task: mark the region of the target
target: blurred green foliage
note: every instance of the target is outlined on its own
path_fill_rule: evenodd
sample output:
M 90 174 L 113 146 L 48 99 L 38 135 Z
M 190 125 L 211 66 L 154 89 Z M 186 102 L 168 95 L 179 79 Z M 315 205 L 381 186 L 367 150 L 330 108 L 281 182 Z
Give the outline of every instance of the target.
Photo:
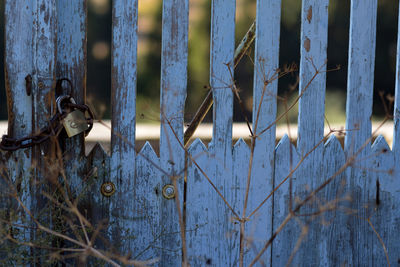
M 161 0 L 151 1 L 153 17 L 150 24 L 150 29 L 146 32 L 140 31 L 142 17 L 139 18 L 138 78 L 137 83 L 138 100 L 137 105 L 138 121 L 159 121 L 159 105 L 161 34 L 162 20 L 161 16 L 162 6 Z M 346 89 L 349 23 L 350 17 L 350 0 L 331 0 L 329 7 L 328 70 L 340 65 L 341 69 L 327 74 L 327 89 L 326 106 L 328 118 L 335 122 L 342 122 L 345 117 L 345 95 Z M 110 46 L 111 38 L 111 0 L 104 0 L 108 8 L 103 8 L 100 12 L 91 4 L 92 0 L 88 0 L 88 64 L 87 87 L 88 101 L 94 108 L 98 118 L 110 118 L 111 56 L 110 52 L 99 59 L 94 56 L 93 50 L 97 42 L 104 42 Z M 185 111 L 185 121 L 189 121 L 201 103 L 208 90 L 209 72 L 209 52 L 210 14 L 211 0 L 190 0 L 191 7 L 190 14 L 190 20 L 188 82 L 188 93 Z M 383 115 L 382 103 L 378 96 L 378 91 L 383 91 L 387 94 L 394 94 L 396 49 L 397 43 L 397 36 L 398 2 L 391 0 L 379 0 L 377 28 L 377 43 L 375 73 L 374 109 L 373 114 L 379 117 Z M 280 66 L 299 62 L 300 32 L 300 16 L 301 0 L 282 0 L 282 15 L 280 45 Z M 247 115 L 251 118 L 253 66 L 251 58 L 255 51 L 251 51 L 248 57 L 244 58 L 235 71 L 235 78 L 246 106 Z M 237 0 L 237 9 L 236 43 L 238 43 L 255 18 L 256 0 Z M 298 92 L 288 90 L 296 81 L 298 73 L 294 73 L 279 80 L 279 95 L 286 95 L 290 101 Z M 4 84 L 4 72 L 0 72 L 0 120 L 6 119 L 6 106 Z M 4 23 L 0 23 L 0 50 L 4 52 Z M 234 121 L 243 121 L 243 116 L 235 104 Z M 0 20 L 3 22 L 4 0 L 0 0 Z M 296 122 L 296 110 L 291 117 L 291 122 Z M 4 65 L 1 57 L 0 66 Z M 209 113 L 207 120 L 212 119 Z M 146 5 L 145 2 L 139 4 Z

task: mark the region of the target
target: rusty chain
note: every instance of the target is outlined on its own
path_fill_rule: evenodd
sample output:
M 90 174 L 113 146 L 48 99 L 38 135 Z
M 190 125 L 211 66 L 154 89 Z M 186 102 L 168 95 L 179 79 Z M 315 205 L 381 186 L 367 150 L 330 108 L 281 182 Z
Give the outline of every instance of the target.
M 2 139 L 0 143 L 0 150 L 7 151 L 15 151 L 20 149 L 27 148 L 44 143 L 52 137 L 58 137 L 64 128 L 63 121 L 65 117 L 70 113 L 64 110 L 79 110 L 85 114 L 87 113 L 90 117 L 85 119 L 88 125 L 88 129 L 84 131 L 86 137 L 93 126 L 93 114 L 89 107 L 85 104 L 75 104 L 71 96 L 68 95 L 63 97 L 62 106 L 62 111 L 57 110 L 56 114 L 49 120 L 47 125 L 41 129 L 38 133 L 34 134 L 21 138 L 12 138 L 7 135 L 3 135 Z M 64 80 L 68 82 L 72 87 L 72 84 L 68 79 L 64 78 L 57 81 L 57 83 Z M 66 100 L 70 102 L 65 103 Z

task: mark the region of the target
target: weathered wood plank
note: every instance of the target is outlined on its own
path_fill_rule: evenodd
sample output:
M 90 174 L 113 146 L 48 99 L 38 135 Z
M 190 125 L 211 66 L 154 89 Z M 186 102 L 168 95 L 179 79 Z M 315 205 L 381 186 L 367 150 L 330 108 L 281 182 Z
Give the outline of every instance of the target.
M 227 194 L 228 200 L 234 210 L 243 218 L 244 195 L 245 196 L 250 159 L 250 149 L 244 140 L 240 138 L 233 147 L 233 177 L 232 184 L 228 186 L 230 192 Z M 263 222 L 266 215 L 262 209 L 260 212 L 255 214 L 245 226 L 245 247 L 243 251 L 245 253 L 244 264 L 246 267 L 252 259 L 256 248 L 259 248 L 258 244 L 265 242 L 265 233 L 259 233 L 260 228 L 266 229 L 266 225 Z M 229 266 L 238 266 L 240 257 L 240 223 L 234 214 L 230 214 L 230 219 L 225 222 L 226 225 L 227 247 L 226 253 L 230 256 Z M 258 198 L 258 204 L 262 201 L 261 197 L 265 197 L 266 190 L 262 192 L 262 193 L 253 189 L 249 191 L 249 198 L 251 199 Z M 254 187 L 263 187 L 262 183 L 254 183 Z M 250 206 L 251 211 L 256 207 Z M 261 193 L 261 195 L 256 195 L 257 193 Z
M 214 102 L 213 113 L 213 140 L 212 142 L 213 152 L 220 157 L 221 162 L 220 175 L 224 168 L 231 169 L 232 145 L 232 124 L 233 102 L 232 84 L 233 82 L 233 71 L 234 39 L 235 27 L 235 1 L 228 0 L 212 1 L 211 33 L 210 58 L 210 82 L 213 93 Z
M 133 218 L 135 223 L 134 228 L 132 232 L 135 238 L 135 250 L 132 252 L 135 260 L 150 260 L 159 259 L 158 265 L 161 265 L 162 247 L 161 240 L 163 235 L 166 234 L 161 223 L 161 203 L 163 199 L 161 173 L 158 169 L 160 165 L 160 161 L 150 144 L 147 141 L 136 158 L 136 176 L 134 180 L 134 187 L 136 190 L 134 196 Z
M 289 175 L 296 166 L 299 160 L 298 154 L 294 145 L 290 143 L 289 137 L 285 135 L 278 144 L 275 151 L 275 163 L 274 188 L 282 184 L 273 195 L 273 205 L 274 209 L 273 224 L 272 230 L 276 231 L 289 213 L 290 211 L 289 201 L 292 200 L 293 205 L 295 205 L 294 199 L 290 199 L 290 193 L 291 195 L 289 184 L 291 180 L 295 184 L 298 177 L 294 174 L 290 176 Z M 297 226 L 297 222 L 292 220 L 277 236 L 273 243 L 271 249 L 270 247 L 272 257 L 271 266 L 285 266 L 287 263 L 293 250 L 295 242 L 300 235 L 300 227 Z
M 273 79 L 279 66 L 280 17 L 281 11 L 281 1 L 271 1 L 257 0 L 257 7 L 255 54 L 253 101 L 253 133 L 256 135 L 275 121 L 276 117 L 277 97 L 277 91 L 278 81 Z M 257 206 L 265 197 L 267 192 L 271 192 L 273 187 L 274 158 L 275 140 L 275 125 L 255 139 L 255 145 L 253 157 L 251 181 L 249 195 L 248 210 L 254 210 Z M 247 254 L 247 258 L 252 259 L 257 252 L 263 247 L 264 241 L 268 239 L 272 232 L 272 199 L 263 205 L 263 207 L 254 218 L 247 223 L 248 234 L 255 237 L 251 243 L 251 247 L 256 248 L 251 250 Z M 263 257 L 264 262 L 270 262 L 270 250 L 268 250 Z
M 346 131 L 344 150 L 348 160 L 355 156 L 355 161 L 349 171 L 350 178 L 350 189 L 352 200 L 351 207 L 356 213 L 348 219 L 348 225 L 353 240 L 351 244 L 352 248 L 352 264 L 355 266 L 363 266 L 367 265 L 373 261 L 373 253 L 366 253 L 365 248 L 370 247 L 373 243 L 371 232 L 371 228 L 366 220 L 370 215 L 370 196 L 371 190 L 374 191 L 370 186 L 372 184 L 374 175 L 371 169 L 371 157 L 369 157 L 371 148 L 369 139 L 371 135 L 371 123 L 370 119 L 372 111 L 373 90 L 376 35 L 377 0 L 352 0 L 351 5 L 350 22 L 349 53 L 346 112 Z
M 352 0 L 351 3 L 350 29 L 348 74 L 346 112 L 347 116 L 346 123 L 346 129 L 351 131 L 346 132 L 345 141 L 345 152 L 347 157 L 357 152 L 371 136 L 371 123 L 370 119 L 372 112 L 373 89 L 376 36 L 377 0 Z M 367 145 L 359 157 L 361 158 L 368 153 L 369 149 Z
M 319 242 L 317 243 L 320 257 L 320 266 L 340 266 L 344 264 L 352 265 L 352 261 L 351 257 L 352 253 L 351 242 L 353 242 L 349 229 L 345 227 L 350 215 L 349 210 L 351 199 L 348 191 L 349 183 L 348 168 L 341 171 L 346 162 L 344 152 L 338 139 L 333 134 L 325 144 L 323 155 L 323 179 L 333 179 L 321 192 L 318 196 L 320 200 L 320 208 L 321 213 L 317 220 L 321 226 L 322 234 Z
M 33 29 L 32 4 L 21 1 L 5 1 L 5 50 L 4 54 L 5 66 L 5 84 L 7 97 L 8 117 L 8 136 L 16 138 L 20 138 L 29 134 L 32 132 L 32 96 L 27 94 L 25 77 L 33 72 L 32 49 Z M 11 188 L 15 190 L 19 187 L 20 189 L 17 195 L 28 208 L 31 208 L 31 198 L 29 182 L 31 163 L 31 149 L 26 149 L 9 154 L 3 154 L 0 150 L 0 185 L 2 189 L 0 190 L 1 219 L 13 221 L 18 225 L 29 225 L 31 221 L 17 204 L 14 199 L 10 198 L 9 193 Z M 1 258 L 9 257 L 11 253 L 7 254 L 11 249 L 13 253 L 29 254 L 29 250 L 24 248 L 21 249 L 6 241 L 1 246 Z M 19 228 L 14 231 L 16 234 L 15 238 L 21 242 L 30 241 L 31 235 L 30 231 L 25 228 Z M 16 259 L 11 263 L 23 265 L 27 264 L 23 258 L 20 262 Z M 15 217 L 10 216 L 10 211 L 13 211 Z
M 372 168 L 371 172 L 374 174 L 375 179 L 371 179 L 369 186 L 370 221 L 372 225 L 370 228 L 371 243 L 369 247 L 372 255 L 370 263 L 377 265 L 384 263 L 388 264 L 387 259 L 392 267 L 399 263 L 400 245 L 398 235 L 400 232 L 400 216 L 399 212 L 400 206 L 400 189 L 399 176 L 396 176 L 394 170 L 396 164 L 394 160 L 394 154 L 390 149 L 383 136 L 379 136 L 375 141 L 371 148 L 373 157 Z M 379 236 L 383 240 L 379 241 Z M 387 252 L 388 259 L 385 257 Z M 373 228 L 375 228 L 375 233 Z M 385 254 L 385 249 L 387 250 Z
M 214 206 L 214 200 L 218 197 L 204 175 L 196 165 L 189 158 L 188 161 L 187 179 L 186 220 L 186 234 L 188 250 L 187 253 L 188 261 L 191 266 L 200 266 L 208 264 L 206 263 L 216 264 L 219 262 L 214 261 L 215 259 L 210 257 L 213 250 L 213 242 L 215 241 L 210 234 L 210 230 L 213 227 L 214 221 L 210 220 L 212 218 L 211 214 L 218 212 Z M 191 156 L 200 167 L 204 171 L 209 175 L 209 165 L 210 163 L 207 149 L 201 141 L 200 139 L 196 139 L 191 145 L 188 151 Z
M 57 47 L 56 70 L 56 75 L 57 79 L 66 78 L 70 79 L 73 85 L 73 90 L 65 83 L 65 90 L 59 94 L 66 95 L 70 95 L 75 99 L 76 103 L 81 104 L 85 103 L 86 81 L 86 42 L 87 20 L 87 0 L 69 1 L 57 0 Z M 82 177 L 86 176 L 85 169 L 85 162 L 84 133 L 80 135 L 65 139 L 64 144 L 62 144 L 64 160 L 65 175 L 68 177 L 69 185 L 73 193 L 82 186 Z
M 212 141 L 209 147 L 210 156 L 212 159 L 212 163 L 209 168 L 211 174 L 210 178 L 225 198 L 230 199 L 228 195 L 232 193 L 231 188 L 234 185 L 232 179 L 232 129 L 233 95 L 232 89 L 233 77 L 233 67 L 234 47 L 235 17 L 236 1 L 228 0 L 221 0 L 219 1 L 212 1 L 211 8 L 210 67 L 210 83 L 213 94 L 213 132 Z M 216 197 L 213 209 L 219 212 L 209 212 L 209 221 L 213 222 L 211 231 L 215 242 L 212 243 L 212 250 L 209 256 L 218 265 L 230 266 L 230 255 L 225 252 L 228 251 L 229 243 L 227 236 L 228 226 L 232 213 L 224 202 L 220 197 Z
M 33 21 L 34 5 L 25 1 L 14 1 L 10 0 L 5 2 L 5 83 L 7 96 L 8 114 L 8 136 L 15 138 L 20 138 L 28 135 L 32 133 L 32 94 L 27 95 L 25 78 L 34 73 L 33 49 L 32 44 L 34 34 Z M 1 201 L 2 208 L 16 210 L 16 205 L 12 203 L 8 196 L 10 186 L 9 181 L 16 190 L 20 185 L 20 191 L 18 196 L 27 208 L 31 210 L 32 199 L 30 183 L 32 156 L 31 149 L 25 149 L 4 155 L 1 170 L 2 175 L 1 184 L 2 188 L 1 193 L 2 200 Z M 19 208 L 16 214 L 19 218 L 16 223 L 22 225 L 29 224 L 30 218 L 28 218 L 23 210 Z M 30 231 L 20 227 L 19 234 L 14 237 L 23 242 L 30 240 Z M 9 246 L 7 242 L 3 244 Z M 6 155 L 8 159 L 6 163 Z
M 85 215 L 93 227 L 91 230 L 100 231 L 94 243 L 95 247 L 104 250 L 111 252 L 115 251 L 113 244 L 110 245 L 108 238 L 108 228 L 110 217 L 110 202 L 114 199 L 111 197 L 103 196 L 101 188 L 103 184 L 110 182 L 110 158 L 105 151 L 101 144 L 97 143 L 90 152 L 87 157 L 87 174 L 85 178 L 83 186 L 78 191 L 80 199 L 78 208 L 79 207 L 83 215 Z M 95 261 L 90 263 L 95 265 Z
M 323 138 L 324 124 L 325 102 L 326 74 L 324 71 L 326 70 L 327 50 L 328 22 L 328 8 L 329 0 L 304 0 L 302 4 L 301 45 L 300 74 L 299 93 L 301 97 L 299 101 L 298 134 L 298 151 L 302 157 L 309 151 Z M 323 145 L 321 144 L 320 148 L 313 153 L 313 157 L 310 157 L 310 162 L 317 160 L 314 166 L 320 166 L 320 161 Z M 322 71 L 313 79 L 317 69 Z
M 56 14 L 56 0 L 38 0 L 33 2 L 33 23 L 34 27 L 33 46 L 33 53 L 34 71 L 32 77 L 32 85 L 33 107 L 32 113 L 33 125 L 33 131 L 35 132 L 47 125 L 48 121 L 55 111 L 55 94 L 54 90 L 55 86 L 56 44 L 57 23 Z M 55 222 L 60 218 L 54 216 L 55 206 L 51 205 L 52 202 L 45 198 L 44 193 L 49 193 L 54 192 L 53 184 L 58 181 L 59 173 L 62 167 L 56 157 L 56 147 L 53 139 L 49 141 L 33 148 L 32 166 L 34 167 L 33 176 L 31 180 L 31 187 L 32 201 L 31 212 L 44 226 L 53 227 L 57 231 Z M 44 251 L 38 248 L 32 248 L 33 259 L 40 264 Z M 34 239 L 36 243 L 44 237 L 42 232 L 37 229 L 34 233 Z M 56 238 L 52 235 L 51 239 Z
M 184 109 L 186 96 L 187 76 L 188 40 L 188 24 L 189 4 L 189 0 L 163 0 L 162 35 L 161 83 L 161 97 L 160 101 L 161 119 L 160 150 L 160 164 L 162 168 L 168 175 L 163 175 L 163 187 L 168 184 L 173 185 L 176 178 L 178 192 L 175 192 L 175 197 L 171 199 L 163 199 L 161 219 L 165 233 L 162 237 L 162 246 L 169 249 L 163 251 L 162 256 L 160 261 L 163 266 L 176 266 L 181 264 L 181 248 L 182 244 L 179 218 L 183 205 L 183 181 L 184 157 L 185 153 L 180 144 L 183 144 L 183 129 Z M 179 199 L 176 198 L 179 193 Z
M 137 188 L 135 188 L 135 149 L 136 93 L 137 35 L 137 19 L 138 5 L 137 0 L 117 0 L 113 2 L 112 11 L 113 15 L 112 20 L 112 117 L 111 144 L 110 181 L 116 186 L 116 192 L 112 197 L 110 208 L 110 236 L 114 245 L 119 248 L 120 252 L 126 255 L 135 252 L 135 239 L 131 238 L 134 234 L 135 223 L 134 216 L 134 198 Z
M 295 174 L 296 179 L 293 180 L 293 198 L 304 199 L 315 187 L 323 182 L 322 170 L 323 166 L 322 156 L 323 152 L 323 143 L 320 141 L 323 139 L 324 123 L 326 76 L 325 72 L 326 68 L 327 50 L 328 22 L 328 8 L 329 0 L 304 0 L 302 3 L 301 32 L 301 47 L 299 96 L 300 94 L 299 106 L 297 152 L 303 160 Z M 289 242 L 290 246 L 289 253 L 295 253 L 293 260 L 294 265 L 301 265 L 302 262 L 307 262 L 311 265 L 319 265 L 320 260 L 318 246 L 320 241 L 321 229 L 319 226 L 319 220 L 308 216 L 299 218 L 287 226 L 289 231 L 296 234 Z M 315 198 L 301 208 L 300 213 L 310 213 L 315 212 L 319 209 Z M 306 227 L 310 227 L 310 231 L 306 235 L 301 236 Z M 301 241 L 300 247 L 296 249 L 296 243 Z M 317 70 L 319 72 L 316 77 Z

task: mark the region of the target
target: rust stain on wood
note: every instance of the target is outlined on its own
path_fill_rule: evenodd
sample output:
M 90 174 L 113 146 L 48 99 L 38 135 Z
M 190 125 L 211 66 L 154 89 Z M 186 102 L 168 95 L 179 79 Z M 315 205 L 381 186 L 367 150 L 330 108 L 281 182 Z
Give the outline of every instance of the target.
M 312 6 L 310 6 L 307 12 L 307 19 L 309 23 L 311 23 L 312 17 Z
M 309 38 L 307 36 L 304 42 L 304 45 L 303 45 L 307 52 L 311 51 L 310 50 L 311 42 Z

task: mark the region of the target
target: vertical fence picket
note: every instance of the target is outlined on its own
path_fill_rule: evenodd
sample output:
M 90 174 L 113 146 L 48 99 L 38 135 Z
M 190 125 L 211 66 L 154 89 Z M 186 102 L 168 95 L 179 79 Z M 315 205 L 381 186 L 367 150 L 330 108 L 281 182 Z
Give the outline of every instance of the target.
M 349 62 L 346 110 L 347 117 L 346 122 L 346 128 L 345 149 L 346 156 L 348 157 L 358 152 L 358 151 L 371 136 L 371 123 L 370 118 L 372 113 L 372 109 L 375 56 L 376 34 L 377 0 L 359 1 L 361 0 L 351 0 L 350 30 L 349 51 Z M 361 154 L 357 156 L 361 158 L 370 151 L 367 145 Z
M 33 124 L 33 131 L 36 132 L 47 125 L 50 118 L 55 111 L 55 91 L 54 93 L 55 79 L 56 49 L 56 29 L 57 25 L 56 16 L 56 0 L 35 0 L 33 15 L 34 17 L 33 26 L 34 24 L 33 52 L 34 72 L 32 76 L 32 82 L 33 108 L 32 112 Z M 31 181 L 32 191 L 32 203 L 31 212 L 36 216 L 43 214 L 37 219 L 46 226 L 50 227 L 53 221 L 59 219 L 53 216 L 54 208 L 43 193 L 47 192 L 51 192 L 51 181 L 55 181 L 58 179 L 59 167 L 59 162 L 54 161 L 55 155 L 55 147 L 53 142 L 47 142 L 33 148 L 32 167 L 34 167 L 34 175 Z M 36 261 L 40 261 L 44 251 L 39 248 L 33 248 L 33 256 Z M 40 241 L 43 237 L 40 231 L 36 230 L 34 237 L 35 241 Z
M 373 255 L 371 263 L 375 265 L 386 263 L 393 266 L 399 263 L 400 247 L 398 240 L 398 233 L 400 233 L 400 215 L 398 211 L 400 210 L 400 189 L 399 176 L 394 175 L 395 162 L 393 153 L 390 149 L 383 136 L 378 136 L 371 148 L 371 152 L 373 156 L 373 160 L 371 166 L 373 168 L 372 177 L 369 182 L 369 188 L 374 194 L 371 198 L 370 202 L 374 202 L 369 209 L 371 210 L 369 219 L 371 224 L 379 235 L 385 247 L 384 248 L 376 235 L 371 235 L 372 243 L 369 249 Z M 387 252 L 388 259 L 385 257 Z
M 246 192 L 246 188 L 250 159 L 250 151 L 249 147 L 241 137 L 233 147 L 232 185 L 229 187 L 231 192 L 227 195 L 229 203 L 236 212 L 243 218 L 243 214 L 244 196 Z M 262 212 L 255 214 L 250 221 L 257 221 L 253 224 L 246 224 L 246 242 L 244 250 L 245 255 L 244 260 L 245 267 L 252 259 L 255 251 L 259 247 L 257 243 L 265 241 L 264 236 L 259 231 L 259 227 L 263 227 L 265 233 L 266 226 L 265 224 L 259 225 L 257 223 L 263 222 L 266 214 Z M 240 223 L 233 213 L 229 214 L 230 219 L 227 225 L 228 246 L 225 253 L 230 254 L 230 262 L 229 266 L 238 266 L 240 258 Z M 250 190 L 250 199 L 254 199 L 254 190 Z M 265 197 L 265 190 L 261 196 Z M 263 200 L 259 199 L 258 204 Z
M 211 145 L 209 145 L 210 157 L 214 158 L 213 163 L 210 167 L 212 174 L 210 178 L 225 197 L 229 199 L 228 194 L 232 194 L 232 124 L 233 102 L 232 84 L 234 47 L 235 19 L 236 2 L 231 0 L 222 0 L 218 1 L 212 1 L 211 27 L 210 64 L 210 82 L 213 94 L 214 103 L 213 110 L 213 133 Z M 214 242 L 210 244 L 212 252 L 209 256 L 212 261 L 220 265 L 229 265 L 230 258 L 226 251 L 228 252 L 229 236 L 227 236 L 228 226 L 232 214 L 231 213 L 221 198 L 217 197 L 214 204 L 214 209 L 208 211 L 209 220 L 214 223 L 210 227 L 210 232 L 214 234 Z
M 253 132 L 256 135 L 275 121 L 276 117 L 277 97 L 277 89 L 278 81 L 276 77 L 279 64 L 279 49 L 281 1 L 271 1 L 259 0 L 257 3 L 257 11 L 256 32 L 254 77 L 253 100 Z M 273 188 L 274 154 L 275 142 L 275 125 L 255 139 L 255 145 L 253 158 L 251 182 L 249 194 L 249 210 L 254 210 L 259 203 L 265 198 L 266 192 L 271 192 Z M 257 249 L 249 251 L 247 257 L 251 259 L 257 251 L 261 249 L 264 241 L 270 237 L 272 230 L 272 199 L 263 205 L 263 207 L 247 225 L 247 234 L 254 235 L 251 246 Z M 263 257 L 265 262 L 270 262 L 270 249 Z
M 32 75 L 34 68 L 32 59 L 33 49 L 32 45 L 33 35 L 33 6 L 30 2 L 9 0 L 5 2 L 5 77 L 8 107 L 8 136 L 16 138 L 20 138 L 29 134 L 32 132 L 32 95 L 27 95 L 25 77 Z M 15 190 L 20 185 L 21 190 L 18 196 L 29 210 L 31 207 L 31 197 L 29 184 L 31 172 L 31 149 L 25 149 L 13 153 L 13 160 L 8 160 L 8 166 L 2 161 L 0 184 L 1 188 L 2 208 L 16 210 L 15 202 L 7 197 L 11 187 L 6 181 L 12 182 Z M 29 241 L 29 230 L 20 228 L 15 238 L 22 242 Z M 19 224 L 23 225 L 28 221 L 23 210 L 19 209 L 17 225 Z M 11 245 L 5 241 L 1 247 L 6 246 Z M 22 266 L 27 262 L 21 262 Z M 10 218 L 1 218 L 6 220 Z
M 134 199 L 137 188 L 134 187 L 135 183 L 135 149 L 136 97 L 137 32 L 137 17 L 138 5 L 137 0 L 113 0 L 112 13 L 112 100 L 112 121 L 110 173 L 110 181 L 116 186 L 116 192 L 112 197 L 110 208 L 110 222 L 109 231 L 112 242 L 123 254 L 131 254 L 135 249 L 135 239 L 131 238 L 134 232 Z
M 348 173 L 348 169 L 342 169 L 346 162 L 343 149 L 338 139 L 333 135 L 329 137 L 324 147 L 323 160 L 323 171 L 325 179 L 333 179 L 322 191 L 319 195 L 321 200 L 321 210 L 325 209 L 321 215 L 322 219 L 318 220 L 321 225 L 322 233 L 318 248 L 320 253 L 320 264 L 323 266 L 339 266 L 345 263 L 351 266 L 352 262 L 351 255 L 352 251 L 351 246 L 351 233 L 347 227 L 343 227 L 346 223 L 350 215 L 345 211 L 349 206 L 351 200 L 348 194 L 348 184 L 349 180 Z M 329 209 L 333 207 L 333 211 Z
M 161 264 L 162 249 L 161 238 L 164 234 L 162 226 L 160 223 L 161 217 L 162 185 L 161 187 L 161 174 L 158 168 L 161 165 L 159 159 L 150 144 L 147 141 L 146 143 L 136 157 L 136 175 L 134 187 L 137 188 L 134 198 L 134 206 L 133 208 L 134 218 L 144 218 L 139 220 L 135 220 L 135 224 L 132 231 L 135 237 L 137 237 L 135 241 L 135 250 L 131 252 L 136 260 L 159 260 Z
M 323 139 L 325 104 L 326 74 L 327 47 L 328 25 L 328 8 L 329 0 L 303 0 L 302 5 L 301 34 L 301 47 L 299 95 L 301 96 L 299 102 L 298 129 L 297 151 L 301 158 L 307 157 L 301 164 L 296 172 L 296 181 L 293 188 L 295 197 L 303 198 L 323 182 L 322 165 L 323 143 L 318 143 Z M 318 219 L 309 222 L 305 219 L 300 221 L 306 224 L 304 227 L 310 227 L 309 233 L 305 236 L 301 247 L 297 252 L 293 263 L 298 265 L 302 261 L 308 262 L 312 265 L 318 265 L 319 256 L 318 245 L 320 240 L 321 228 L 316 226 L 320 223 Z M 318 208 L 314 198 L 302 210 L 303 213 L 315 212 Z M 300 224 L 296 224 L 293 230 L 299 234 L 304 228 Z M 293 240 L 292 247 L 292 251 L 295 247 L 297 240 Z M 312 153 L 308 154 L 311 150 L 315 150 Z
M 214 223 L 209 218 L 207 210 L 216 208 L 211 203 L 213 199 L 216 199 L 216 193 L 206 179 L 201 171 L 202 170 L 208 175 L 210 175 L 208 168 L 210 163 L 207 149 L 199 139 L 196 139 L 189 148 L 188 152 L 196 163 L 195 165 L 192 160 L 188 160 L 187 181 L 187 190 L 186 195 L 188 196 L 186 200 L 186 234 L 188 249 L 187 253 L 188 261 L 191 266 L 202 266 L 208 263 L 214 263 L 210 257 L 212 250 L 210 243 L 214 242 L 214 241 L 209 232 L 210 225 Z M 201 170 L 196 165 L 200 166 Z
M 173 266 L 178 265 L 181 261 L 180 253 L 182 244 L 179 218 L 183 207 L 183 189 L 184 157 L 185 153 L 181 145 L 183 142 L 183 128 L 184 110 L 186 95 L 187 78 L 188 34 L 189 0 L 163 0 L 162 35 L 161 83 L 161 97 L 160 101 L 161 119 L 160 148 L 160 160 L 161 168 L 170 175 L 163 175 L 163 186 L 168 185 L 173 185 L 175 180 L 177 186 L 174 199 L 165 199 L 162 203 L 162 217 L 161 221 L 165 234 L 162 238 L 162 245 L 170 249 L 164 250 L 161 259 L 162 265 L 167 266 Z
M 285 134 L 275 149 L 275 162 L 274 183 L 274 187 L 276 187 L 282 183 L 279 189 L 274 193 L 273 198 L 274 215 L 273 218 L 273 231 L 276 231 L 281 225 L 290 212 L 289 208 L 290 194 L 291 194 L 289 184 L 291 179 L 294 185 L 298 179 L 295 174 L 289 175 L 299 162 L 299 157 L 293 144 L 290 143 L 289 137 Z M 297 223 L 293 219 L 277 236 L 272 245 L 271 258 L 272 256 L 271 266 L 285 266 L 289 259 L 293 250 L 292 245 L 301 234 L 297 231 L 293 232 Z
M 110 181 L 110 158 L 105 151 L 101 144 L 97 143 L 90 152 L 87 157 L 88 173 L 85 177 L 85 189 L 79 202 L 79 206 L 83 211 L 95 231 L 99 231 L 99 237 L 95 239 L 94 244 L 97 248 L 104 250 L 110 250 L 108 242 L 104 242 L 105 238 L 107 238 L 107 224 L 110 218 L 109 209 L 112 198 L 101 195 L 101 188 L 102 184 Z
M 377 0 L 352 0 L 350 11 L 350 24 L 348 76 L 347 86 L 346 119 L 346 132 L 344 149 L 347 159 L 356 158 L 352 167 L 350 167 L 350 184 L 351 196 L 353 200 L 352 207 L 358 213 L 351 217 L 348 224 L 352 233 L 353 239 L 358 241 L 353 243 L 353 248 L 352 263 L 357 266 L 368 265 L 373 259 L 372 253 L 366 253 L 365 248 L 372 246 L 371 242 L 375 242 L 370 233 L 371 229 L 366 220 L 370 215 L 370 199 L 374 199 L 374 189 L 369 187 L 372 183 L 372 175 L 369 155 L 370 151 L 371 123 L 370 119 L 372 111 L 376 33 Z
M 86 74 L 86 42 L 87 8 L 86 0 L 70 1 L 57 0 L 57 52 L 56 73 L 57 79 L 66 78 L 70 79 L 73 85 L 73 90 L 66 84 L 63 86 L 67 86 L 62 94 L 70 94 L 78 104 L 84 104 L 85 100 Z M 85 158 L 84 137 L 82 133 L 81 135 L 66 139 L 63 153 L 64 157 L 64 162 L 65 174 L 69 182 L 72 192 L 74 192 L 81 187 L 82 177 L 85 177 Z

